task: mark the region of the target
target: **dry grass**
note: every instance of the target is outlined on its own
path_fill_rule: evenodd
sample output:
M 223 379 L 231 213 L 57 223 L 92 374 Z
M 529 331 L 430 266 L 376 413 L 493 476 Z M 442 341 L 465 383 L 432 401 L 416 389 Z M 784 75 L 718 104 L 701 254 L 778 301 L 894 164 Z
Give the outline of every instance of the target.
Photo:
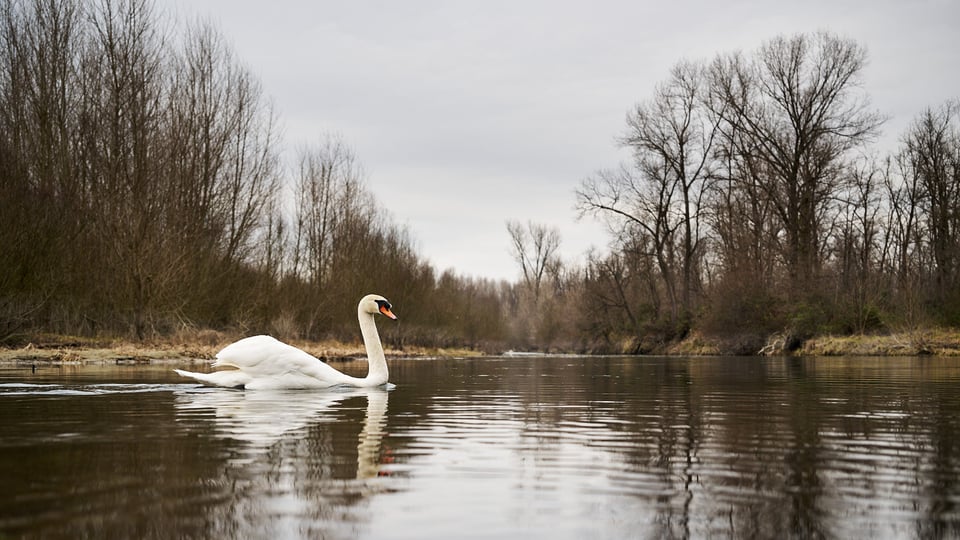
M 960 330 L 932 328 L 908 330 L 887 334 L 878 335 L 820 336 L 806 341 L 798 354 L 813 356 L 843 356 L 852 355 L 875 356 L 913 356 L 917 355 L 960 356 Z
M 205 363 L 213 359 L 218 350 L 240 337 L 208 330 L 183 332 L 173 337 L 142 342 L 134 342 L 110 338 L 89 339 L 70 336 L 36 335 L 26 347 L 0 349 L 0 364 L 18 364 L 29 362 L 80 364 L 89 363 Z M 892 334 L 841 336 L 821 336 L 809 339 L 794 354 L 804 356 L 913 356 L 917 355 L 960 356 L 960 329 L 906 329 Z M 686 340 L 670 345 L 660 352 L 671 355 L 702 356 L 729 354 L 755 354 L 759 348 L 748 338 L 713 338 L 693 332 Z M 333 340 L 319 341 L 294 340 L 290 343 L 325 361 L 347 361 L 366 357 L 361 343 L 346 343 Z M 466 349 L 450 349 L 419 347 L 392 348 L 387 346 L 384 351 L 389 358 L 442 358 L 483 356 L 482 352 Z
M 717 340 L 712 340 L 696 332 L 692 332 L 687 338 L 677 343 L 672 344 L 666 349 L 666 354 L 672 355 L 693 356 L 710 356 L 719 355 L 724 353 L 724 346 Z
M 930 328 L 926 329 L 909 329 L 887 334 L 855 335 L 847 336 L 819 336 L 806 340 L 798 351 L 791 353 L 798 356 L 911 356 L 922 355 L 945 356 L 960 356 L 960 330 L 954 329 Z M 763 344 L 747 336 L 708 337 L 695 332 L 681 342 L 670 345 L 666 350 L 665 354 L 678 355 L 758 354 Z
M 69 336 L 37 335 L 26 346 L 18 348 L 0 348 L 0 363 L 17 363 L 32 362 L 77 364 L 92 363 L 156 363 L 161 362 L 192 363 L 204 363 L 213 359 L 218 351 L 239 337 L 209 330 L 193 332 L 182 332 L 173 337 L 135 342 L 111 338 L 92 339 Z M 346 361 L 366 357 L 362 343 L 345 343 L 334 340 L 321 341 L 293 340 L 288 342 L 325 361 Z M 406 347 L 399 349 L 385 346 L 385 354 L 390 358 L 456 357 L 478 356 L 482 353 L 465 349 L 448 349 L 417 347 Z

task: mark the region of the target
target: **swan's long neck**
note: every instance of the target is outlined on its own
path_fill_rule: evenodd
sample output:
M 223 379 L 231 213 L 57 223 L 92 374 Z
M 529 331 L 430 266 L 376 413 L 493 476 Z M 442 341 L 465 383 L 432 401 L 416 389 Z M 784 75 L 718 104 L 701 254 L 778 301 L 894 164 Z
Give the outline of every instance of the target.
M 389 375 L 384 353 L 374 319 L 374 315 L 358 309 L 358 318 L 367 355 L 368 361 L 368 374 L 363 381 L 365 386 L 378 386 L 388 382 Z

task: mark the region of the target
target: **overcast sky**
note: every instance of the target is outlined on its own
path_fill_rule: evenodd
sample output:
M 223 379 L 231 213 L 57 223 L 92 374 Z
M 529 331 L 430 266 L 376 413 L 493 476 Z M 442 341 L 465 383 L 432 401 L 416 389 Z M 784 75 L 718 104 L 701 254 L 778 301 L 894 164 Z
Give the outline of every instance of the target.
M 357 155 L 368 175 L 366 184 L 397 224 L 408 227 L 420 253 L 440 271 L 451 268 L 461 275 L 514 280 L 519 268 L 510 255 L 506 220 L 531 221 L 560 229 L 562 258 L 578 264 L 591 246 L 604 250 L 608 240 L 601 225 L 590 220 L 576 221 L 574 191 L 582 179 L 599 169 L 614 167 L 629 156 L 614 141 L 624 131 L 626 111 L 647 97 L 678 60 L 709 59 L 721 52 L 753 51 L 773 36 L 827 30 L 866 45 L 871 60 L 863 78 L 876 110 L 890 116 L 882 143 L 890 147 L 918 112 L 960 95 L 960 0 L 828 0 L 779 2 L 766 0 L 628 1 L 459 1 L 157 0 L 159 6 L 182 21 L 199 17 L 214 21 L 245 65 L 258 76 L 280 115 L 288 151 L 320 140 L 325 133 L 338 133 Z

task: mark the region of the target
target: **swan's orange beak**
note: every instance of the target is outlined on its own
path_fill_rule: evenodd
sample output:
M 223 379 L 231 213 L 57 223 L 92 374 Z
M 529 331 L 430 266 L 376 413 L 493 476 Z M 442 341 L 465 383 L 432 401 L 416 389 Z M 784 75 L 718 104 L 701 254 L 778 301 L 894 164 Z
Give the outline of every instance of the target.
M 390 308 L 385 305 L 381 305 L 379 309 L 380 312 L 387 317 L 393 320 L 397 320 L 398 318 L 391 310 Z

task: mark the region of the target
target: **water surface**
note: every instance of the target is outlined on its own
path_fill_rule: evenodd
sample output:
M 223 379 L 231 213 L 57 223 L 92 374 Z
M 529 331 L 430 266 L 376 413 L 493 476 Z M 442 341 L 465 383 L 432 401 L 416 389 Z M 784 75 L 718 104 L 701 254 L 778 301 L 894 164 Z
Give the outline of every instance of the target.
M 227 537 L 232 538 L 665 538 L 674 537 L 921 538 L 960 537 L 960 359 L 835 359 L 526 357 L 460 360 L 403 360 L 390 362 L 393 389 L 261 392 L 203 388 L 178 377 L 166 366 L 54 367 L 37 370 L 1 368 L 0 376 L 0 537 L 111 538 Z

